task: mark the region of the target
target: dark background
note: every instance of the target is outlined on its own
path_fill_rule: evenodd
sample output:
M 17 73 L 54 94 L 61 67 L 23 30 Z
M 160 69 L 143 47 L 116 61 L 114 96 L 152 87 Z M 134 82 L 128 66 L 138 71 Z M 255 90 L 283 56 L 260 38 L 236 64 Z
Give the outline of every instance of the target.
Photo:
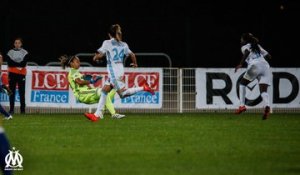
M 24 48 L 30 52 L 30 60 L 42 65 L 55 60 L 62 54 L 74 54 L 83 52 L 94 53 L 107 37 L 107 29 L 111 24 L 118 23 L 122 26 L 123 34 L 123 40 L 128 43 L 133 52 L 160 52 L 168 54 L 172 59 L 173 67 L 234 67 L 239 61 L 241 56 L 240 47 L 240 35 L 244 32 L 251 32 L 259 38 L 262 46 L 274 57 L 270 62 L 273 67 L 300 67 L 300 62 L 298 57 L 300 14 L 299 2 L 287 0 L 259 1 L 241 1 L 237 2 L 223 1 L 200 1 L 195 4 L 196 1 L 162 1 L 152 0 L 130 1 L 119 0 L 111 1 L 88 1 L 88 0 L 77 2 L 73 0 L 59 1 L 22 1 L 0 0 L 0 51 L 6 53 L 13 45 L 13 38 L 18 37 L 24 38 Z M 138 57 L 138 63 L 142 66 L 167 66 L 166 61 L 159 57 L 147 59 Z M 86 62 L 92 58 L 84 58 Z

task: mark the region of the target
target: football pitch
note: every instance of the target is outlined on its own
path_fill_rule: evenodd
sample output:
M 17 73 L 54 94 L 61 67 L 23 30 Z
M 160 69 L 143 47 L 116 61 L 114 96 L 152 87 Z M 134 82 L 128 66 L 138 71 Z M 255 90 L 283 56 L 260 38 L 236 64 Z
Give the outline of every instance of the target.
M 300 174 L 300 114 L 273 114 L 267 121 L 262 121 L 260 114 L 250 114 L 246 113 L 241 115 L 210 113 L 200 114 L 129 114 L 123 119 L 111 119 L 107 114 L 104 119 L 94 123 L 90 122 L 81 114 L 57 114 L 15 115 L 13 120 L 3 122 L 11 147 L 15 147 L 23 157 L 23 171 L 14 171 L 14 174 L 35 175 L 50 175 L 54 174 L 69 175 L 98 174 L 113 175 L 122 174 L 135 175 L 139 174 L 148 175 L 180 175 L 184 174 L 223 175 L 267 175 L 272 174 L 285 175 Z

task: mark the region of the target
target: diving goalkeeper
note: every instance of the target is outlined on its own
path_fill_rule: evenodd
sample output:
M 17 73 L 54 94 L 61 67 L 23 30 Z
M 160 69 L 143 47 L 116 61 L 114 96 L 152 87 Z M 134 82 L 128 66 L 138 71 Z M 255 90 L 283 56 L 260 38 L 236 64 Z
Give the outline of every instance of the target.
M 80 64 L 80 60 L 78 57 L 74 56 L 69 57 L 65 55 L 59 58 L 62 67 L 64 70 L 67 66 L 71 68 L 68 75 L 68 80 L 71 88 L 76 98 L 80 103 L 89 104 L 94 104 L 98 103 L 100 98 L 101 92 L 101 88 L 90 87 L 89 84 L 94 84 L 99 80 L 103 78 L 100 76 L 82 75 L 79 71 Z M 108 110 L 111 114 L 112 118 L 116 118 L 119 119 L 125 117 L 125 115 L 118 114 L 115 110 L 112 101 L 113 98 L 116 93 L 116 91 L 112 91 L 108 94 L 107 99 L 107 101 L 105 105 Z M 98 121 L 88 117 L 87 118 L 93 121 Z

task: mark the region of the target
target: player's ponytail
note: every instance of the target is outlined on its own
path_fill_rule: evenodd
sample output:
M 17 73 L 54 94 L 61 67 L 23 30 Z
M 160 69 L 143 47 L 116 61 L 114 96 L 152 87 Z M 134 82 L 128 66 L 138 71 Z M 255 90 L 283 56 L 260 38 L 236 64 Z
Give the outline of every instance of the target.
M 254 37 L 251 33 L 246 33 L 242 34 L 242 36 L 243 40 L 247 43 L 250 43 L 251 45 L 251 47 L 252 51 L 260 54 L 261 52 L 259 45 L 259 41 L 258 38 Z
M 121 28 L 119 24 L 115 24 L 111 26 L 109 30 L 109 34 L 118 41 L 121 41 L 122 39 L 122 35 Z
M 71 61 L 69 57 L 66 55 L 64 55 L 59 58 L 60 62 L 61 65 L 63 69 L 64 69 L 69 66 L 70 66 L 70 61 Z
M 260 54 L 261 52 L 261 51 L 258 44 L 259 44 L 259 40 L 255 37 L 252 35 L 251 38 L 250 42 L 251 44 L 251 49 L 255 52 Z

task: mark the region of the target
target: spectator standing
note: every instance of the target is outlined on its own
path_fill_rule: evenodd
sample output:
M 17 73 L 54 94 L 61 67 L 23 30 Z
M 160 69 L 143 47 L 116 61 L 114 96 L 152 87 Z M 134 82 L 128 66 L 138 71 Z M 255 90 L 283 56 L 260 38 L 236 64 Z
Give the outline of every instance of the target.
M 8 68 L 8 72 L 9 88 L 11 89 L 12 93 L 12 94 L 9 99 L 10 101 L 10 114 L 14 113 L 15 100 L 16 88 L 17 84 L 19 89 L 20 103 L 20 110 L 21 114 L 25 114 L 25 92 L 26 72 L 26 67 L 28 59 L 28 52 L 24 49 L 22 48 L 23 42 L 24 41 L 20 38 L 16 38 L 14 41 L 14 48 L 10 50 L 7 54 L 8 55 L 7 62 Z

